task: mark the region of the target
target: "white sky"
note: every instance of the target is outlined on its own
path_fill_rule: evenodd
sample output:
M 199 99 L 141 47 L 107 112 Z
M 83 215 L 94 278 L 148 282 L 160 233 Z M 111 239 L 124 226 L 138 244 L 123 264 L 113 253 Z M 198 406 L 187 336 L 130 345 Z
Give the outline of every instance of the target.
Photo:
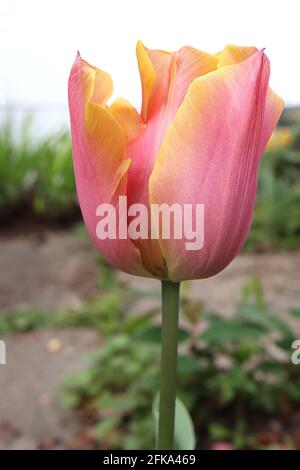
M 299 42 L 300 0 L 113 0 L 0 0 L 0 49 L 1 55 L 0 78 L 0 106 L 10 103 L 57 109 L 66 110 L 66 90 L 69 71 L 78 48 L 86 60 L 111 73 L 115 84 L 115 95 L 123 95 L 139 108 L 140 98 L 140 87 L 135 55 L 136 40 L 140 39 L 149 47 L 173 50 L 185 45 L 190 45 L 209 52 L 219 51 L 228 43 L 265 47 L 271 62 L 271 86 L 283 97 L 287 104 L 300 103 L 300 63 Z

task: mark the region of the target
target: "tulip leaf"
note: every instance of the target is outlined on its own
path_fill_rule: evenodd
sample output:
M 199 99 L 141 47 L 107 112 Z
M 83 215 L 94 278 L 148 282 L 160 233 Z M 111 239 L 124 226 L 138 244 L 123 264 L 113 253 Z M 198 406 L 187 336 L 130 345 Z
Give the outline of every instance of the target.
M 196 441 L 194 429 L 192 420 L 188 411 L 186 407 L 182 401 L 177 397 L 176 398 L 175 423 L 174 438 L 174 450 L 195 450 Z M 159 395 L 158 393 L 153 402 L 152 410 L 155 423 L 156 433 L 157 434 L 159 418 Z

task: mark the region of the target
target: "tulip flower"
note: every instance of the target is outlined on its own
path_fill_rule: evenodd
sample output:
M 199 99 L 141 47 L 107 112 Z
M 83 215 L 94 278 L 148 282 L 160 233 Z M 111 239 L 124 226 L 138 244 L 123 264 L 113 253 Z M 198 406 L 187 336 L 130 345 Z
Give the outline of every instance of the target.
M 99 251 L 114 266 L 129 273 L 166 279 L 176 282 L 187 279 L 205 278 L 216 274 L 227 266 L 242 247 L 249 231 L 254 203 L 259 160 L 281 113 L 283 102 L 268 86 L 269 76 L 269 62 L 263 50 L 247 47 L 228 46 L 217 54 L 211 55 L 186 46 L 175 53 L 146 49 L 139 41 L 137 48 L 137 56 L 141 77 L 143 98 L 140 115 L 124 98 L 117 98 L 109 107 L 106 103 L 113 93 L 112 80 L 108 74 L 88 64 L 78 55 L 72 68 L 69 84 L 69 96 L 75 171 L 78 194 L 83 216 L 90 235 Z M 126 195 L 130 204 L 193 204 L 199 202 L 205 205 L 204 247 L 196 252 L 185 250 L 185 239 L 151 240 L 114 239 L 100 240 L 96 235 L 97 218 L 96 209 L 102 203 L 117 204 L 119 195 Z
M 113 266 L 128 273 L 161 279 L 163 283 L 162 367 L 160 401 L 159 448 L 171 448 L 173 439 L 176 359 L 176 324 L 178 317 L 179 282 L 183 280 L 207 278 L 223 270 L 235 257 L 245 242 L 250 228 L 256 192 L 258 167 L 261 156 L 281 114 L 284 102 L 269 87 L 270 63 L 264 51 L 251 47 L 227 46 L 217 54 L 209 54 L 190 47 L 184 47 L 173 53 L 148 49 L 138 41 L 137 57 L 142 89 L 142 102 L 140 114 L 126 99 L 118 98 L 111 103 L 107 103 L 113 92 L 112 80 L 108 74 L 84 61 L 78 53 L 71 71 L 69 82 L 69 100 L 76 185 L 83 217 L 91 238 L 99 251 Z M 99 208 L 103 203 L 119 209 L 121 198 L 126 196 L 129 208 L 135 205 L 147 207 L 151 216 L 153 205 L 182 206 L 204 204 L 204 243 L 200 250 L 186 250 L 187 237 L 162 237 L 160 227 L 154 227 L 155 237 L 150 235 L 150 223 L 146 231 L 149 236 L 137 238 L 130 235 L 130 222 L 134 213 L 119 213 L 116 220 L 117 228 L 112 238 L 98 237 Z M 110 223 L 116 215 L 110 214 Z

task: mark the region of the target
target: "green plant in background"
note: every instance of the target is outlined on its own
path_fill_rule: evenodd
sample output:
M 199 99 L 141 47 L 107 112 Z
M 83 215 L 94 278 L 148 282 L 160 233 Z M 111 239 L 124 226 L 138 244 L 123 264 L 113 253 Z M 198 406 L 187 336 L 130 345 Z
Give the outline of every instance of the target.
M 278 138 L 275 132 L 274 143 L 268 147 L 261 163 L 261 170 L 259 176 L 258 195 L 255 208 L 254 219 L 249 239 L 247 245 L 248 249 L 260 249 L 281 248 L 290 249 L 299 246 L 300 232 L 300 129 L 298 125 L 291 128 L 285 128 L 277 130 Z
M 183 298 L 182 306 L 186 327 L 180 329 L 180 351 L 178 363 L 178 395 L 188 407 L 193 418 L 199 441 L 208 445 L 215 440 L 227 440 L 237 448 L 256 446 L 251 430 L 254 416 L 260 416 L 264 423 L 272 413 L 287 415 L 287 409 L 293 410 L 300 402 L 300 368 L 290 364 L 291 344 L 295 338 L 292 329 L 274 314 L 269 312 L 258 279 L 252 278 L 243 290 L 241 301 L 232 317 L 227 319 L 219 313 L 208 312 L 200 305 Z M 130 449 L 152 448 L 154 440 L 153 424 L 149 416 L 149 407 L 153 400 L 153 390 L 157 390 L 160 339 L 159 330 L 153 323 L 153 312 L 147 316 L 126 315 L 116 329 L 111 330 L 100 350 L 92 356 L 90 367 L 82 373 L 68 378 L 64 384 L 64 401 L 66 405 L 90 410 L 97 416 L 95 433 L 102 448 Z M 300 314 L 298 309 L 292 309 L 288 315 L 295 317 Z M 196 334 L 199 324 L 204 326 L 201 332 Z
M 0 312 L 0 334 L 6 334 L 12 332 L 23 332 L 46 328 L 85 327 L 89 327 L 104 328 L 104 334 L 114 328 L 114 323 L 118 324 L 122 316 L 121 303 L 121 299 L 118 292 L 111 292 L 104 295 L 100 298 L 79 304 L 78 307 L 71 309 L 63 309 L 52 312 L 49 312 L 33 306 L 16 307 L 12 309 L 4 310 Z M 109 322 L 104 321 L 109 318 Z
M 76 202 L 71 149 L 71 145 L 68 133 L 64 131 L 58 132 L 50 136 L 37 139 L 33 139 L 32 132 L 31 119 L 29 118 L 24 121 L 19 137 L 16 137 L 12 122 L 8 120 L 3 124 L 0 130 L 0 210 L 5 213 L 17 209 L 28 209 L 37 214 L 57 215 L 73 213 Z
M 99 413 L 99 422 L 96 427 L 95 434 L 104 448 L 131 449 L 153 448 L 154 436 L 152 417 L 149 413 L 149 405 L 153 400 L 153 389 L 158 389 L 159 379 L 158 371 L 159 357 L 159 348 L 157 344 L 133 341 L 129 333 L 118 334 L 112 337 L 93 355 L 91 367 L 86 371 L 65 381 L 64 386 L 66 390 L 64 400 L 65 404 L 81 408 L 86 407 Z

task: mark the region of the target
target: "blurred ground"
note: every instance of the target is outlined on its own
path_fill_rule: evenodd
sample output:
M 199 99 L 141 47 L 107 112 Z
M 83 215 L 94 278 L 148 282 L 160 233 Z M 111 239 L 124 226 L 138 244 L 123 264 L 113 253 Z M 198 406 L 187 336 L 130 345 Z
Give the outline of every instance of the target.
M 7 366 L 0 366 L 0 449 L 35 448 L 61 448 L 78 447 L 78 435 L 80 428 L 74 415 L 62 407 L 59 400 L 58 386 L 67 374 L 78 371 L 85 367 L 85 354 L 97 347 L 97 334 L 89 329 L 77 328 L 66 328 L 62 330 L 40 330 L 29 333 L 7 335 L 4 339 L 7 345 Z M 0 250 L 0 307 L 6 309 L 21 305 L 34 305 L 49 310 L 60 307 L 72 307 L 82 300 L 94 297 L 99 293 L 96 282 L 97 266 L 95 260 L 95 251 L 86 237 L 62 231 L 47 231 L 43 232 L 6 234 L 1 237 Z M 196 299 L 201 299 L 208 309 L 221 310 L 229 315 L 239 298 L 240 289 L 251 276 L 258 276 L 262 282 L 266 298 L 278 314 L 299 303 L 300 252 L 254 255 L 241 255 L 222 273 L 213 279 L 188 283 L 182 288 Z M 120 273 L 119 278 L 133 287 L 143 289 L 159 289 L 159 283 L 153 280 L 138 278 Z M 142 312 L 158 303 L 158 299 L 143 299 L 136 302 L 135 309 Z
M 47 310 L 62 307 L 73 307 L 82 299 L 91 298 L 99 293 L 96 282 L 97 266 L 95 262 L 95 251 L 89 240 L 85 237 L 62 231 L 50 231 L 37 233 L 21 234 L 14 236 L 10 234 L 1 238 L 0 259 L 1 270 L 0 275 L 0 308 L 9 308 L 19 305 L 34 305 Z M 203 300 L 208 309 L 219 310 L 229 313 L 239 299 L 240 289 L 251 276 L 258 276 L 262 283 L 267 301 L 277 313 L 285 311 L 299 302 L 300 268 L 300 251 L 288 253 L 244 254 L 237 257 L 227 269 L 211 279 L 190 282 L 185 288 L 192 297 Z M 159 283 L 155 280 L 136 277 L 120 273 L 120 279 L 132 286 L 143 289 L 159 289 Z M 143 311 L 149 307 L 148 301 L 144 300 L 136 307 Z
M 49 310 L 61 307 L 73 307 L 81 298 L 88 298 L 97 295 L 95 253 L 86 237 L 74 236 L 73 232 L 61 231 L 39 231 L 26 234 L 22 232 L 13 234 L 10 233 L 1 238 L 0 259 L 1 266 L 0 281 L 0 308 L 9 308 L 19 305 L 34 305 L 43 309 Z
M 213 278 L 186 282 L 181 289 L 193 299 L 200 299 L 209 310 L 221 311 L 226 314 L 230 314 L 240 298 L 241 289 L 252 275 L 258 277 L 262 283 L 265 299 L 275 313 L 280 314 L 299 303 L 300 295 L 299 287 L 300 283 L 300 252 L 271 254 L 243 254 L 239 256 L 222 272 Z M 138 277 L 130 276 L 124 273 L 120 273 L 120 279 L 129 284 L 142 289 L 155 289 L 159 288 L 157 281 Z M 137 306 L 138 310 L 146 311 L 154 305 L 152 299 L 146 302 L 143 298 L 140 304 Z

